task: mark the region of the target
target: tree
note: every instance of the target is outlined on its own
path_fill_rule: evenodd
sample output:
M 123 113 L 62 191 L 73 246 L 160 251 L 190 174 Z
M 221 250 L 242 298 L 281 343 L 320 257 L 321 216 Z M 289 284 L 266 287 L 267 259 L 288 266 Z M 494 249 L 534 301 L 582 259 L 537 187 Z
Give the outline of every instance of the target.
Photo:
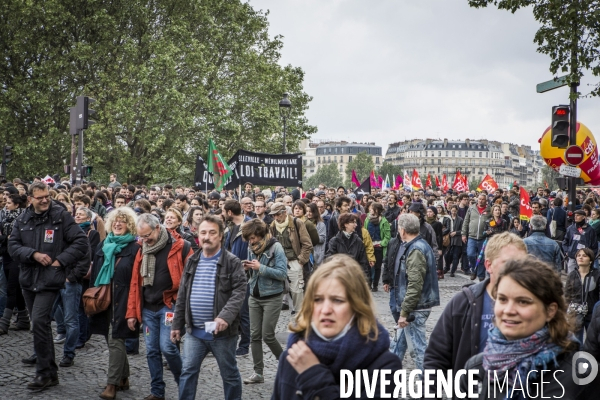
M 471 7 L 480 8 L 492 5 L 504 10 L 508 10 L 514 13 L 519 9 L 533 6 L 533 14 L 535 18 L 543 26 L 535 33 L 534 41 L 538 46 L 537 51 L 551 57 L 550 72 L 555 76 L 560 72 L 568 72 L 567 82 L 571 84 L 580 82 L 584 69 L 590 70 L 593 76 L 600 76 L 600 29 L 600 5 L 597 0 L 571 0 L 567 1 L 543 0 L 467 0 Z M 600 86 L 598 84 L 590 94 L 594 96 L 600 95 Z M 572 95 L 577 99 L 581 94 L 577 92 Z
M 370 155 L 365 152 L 361 152 L 354 156 L 353 157 L 352 161 L 348 162 L 345 173 L 346 173 L 346 186 L 352 186 L 351 176 L 352 178 L 352 170 L 355 170 L 358 177 L 361 182 L 368 178 L 370 174 L 374 169 L 374 163 L 371 155 Z
M 303 90 L 304 73 L 299 67 L 279 65 L 283 44 L 280 36 L 269 38 L 267 15 L 238 0 L 197 0 L 183 4 L 176 0 L 128 0 L 80 2 L 59 1 L 18 3 L 0 9 L 0 39 L 2 43 L 0 67 L 0 139 L 14 146 L 14 161 L 9 170 L 13 176 L 29 176 L 62 170 L 63 160 L 70 158 L 69 107 L 75 106 L 75 97 L 82 94 L 95 98 L 96 122 L 85 134 L 85 164 L 94 166 L 93 178 L 107 179 L 109 172 L 116 172 L 127 181 L 136 183 L 181 181 L 190 184 L 193 180 L 195 155 L 206 156 L 209 138 L 213 138 L 226 160 L 239 149 L 278 153 L 281 147 L 282 125 L 277 104 L 284 92 L 289 92 L 293 106 L 287 127 L 287 143 L 290 150 L 296 150 L 300 140 L 316 132 L 316 128 L 308 124 L 305 114 L 311 99 Z
M 307 179 L 303 181 L 303 186 L 305 189 L 318 187 L 319 184 L 324 184 L 328 187 L 332 187 L 336 188 L 343 185 L 343 179 L 340 174 L 339 167 L 337 163 L 330 163 L 320 167 L 314 175 Z
M 552 168 L 547 165 L 544 165 L 541 170 L 541 182 L 538 183 L 538 186 L 545 186 L 544 182 L 548 183 L 548 187 L 552 190 L 552 188 L 556 188 L 557 186 L 556 178 L 560 178 L 560 174 Z

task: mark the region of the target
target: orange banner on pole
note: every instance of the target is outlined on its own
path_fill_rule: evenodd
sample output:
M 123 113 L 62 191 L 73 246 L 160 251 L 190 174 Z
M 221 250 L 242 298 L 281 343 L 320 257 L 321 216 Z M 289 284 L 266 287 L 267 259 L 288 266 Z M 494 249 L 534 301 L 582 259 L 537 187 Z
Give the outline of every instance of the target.
M 521 186 L 520 189 L 520 220 L 529 221 L 533 215 L 533 212 L 530 203 L 530 197 L 525 188 Z
M 422 190 L 424 189 L 420 178 L 418 172 L 415 170 L 417 169 L 413 169 L 411 184 L 413 190 Z
M 498 185 L 492 177 L 488 174 L 486 174 L 479 186 L 478 185 L 477 191 L 487 190 L 488 194 L 492 194 L 497 190 L 499 186 Z

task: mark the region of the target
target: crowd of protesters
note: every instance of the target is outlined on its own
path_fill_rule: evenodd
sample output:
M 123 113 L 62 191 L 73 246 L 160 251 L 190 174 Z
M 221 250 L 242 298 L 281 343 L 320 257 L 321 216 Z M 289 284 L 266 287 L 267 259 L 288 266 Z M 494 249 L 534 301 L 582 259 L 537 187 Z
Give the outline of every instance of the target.
M 98 396 L 109 400 L 130 387 L 128 355 L 138 353 L 140 333 L 144 337 L 151 384 L 146 400 L 165 399 L 165 367 L 178 385 L 180 399 L 195 399 L 202 361 L 210 354 L 216 358 L 223 381 L 224 399 L 240 399 L 243 385 L 264 383 L 263 341 L 279 362 L 272 398 L 333 398 L 339 395 L 340 369 L 400 369 L 407 349 L 419 369 L 457 370 L 467 367 L 511 373 L 542 366 L 557 370 L 570 360 L 568 356 L 582 348 L 599 355 L 600 313 L 594 306 L 600 299 L 600 274 L 597 260 L 600 229 L 599 197 L 592 189 L 577 192 L 575 213 L 567 213 L 564 192 L 539 188 L 530 194 L 533 217 L 528 220 L 520 217 L 519 188 L 482 192 L 378 190 L 359 196 L 343 187 L 287 190 L 281 187 L 262 189 L 247 183 L 242 190 L 203 191 L 185 187 L 121 184 L 113 173 L 108 184 L 86 183 L 74 186 L 66 179 L 47 184 L 37 177 L 31 184 L 18 180 L 1 183 L 0 246 L 4 273 L 0 273 L 0 337 L 14 330 L 33 330 L 33 354 L 21 362 L 36 366 L 36 377 L 27 387 L 35 391 L 59 384 L 58 369 L 75 365 L 76 350 L 84 347 L 92 335 L 103 335 L 109 351 L 106 387 Z M 444 309 L 428 341 L 425 326 L 433 308 L 440 305 L 439 279 L 458 279 L 456 273 L 466 274 L 472 283 L 457 293 Z M 389 295 L 390 311 L 397 325 L 391 339 L 376 318 L 372 294 L 381 288 Z M 110 292 L 110 304 L 98 313 L 85 308 L 84 294 L 105 285 Z M 292 317 L 286 351 L 277 340 L 274 333 L 282 310 L 290 309 Z M 255 373 L 242 379 L 235 359 L 251 354 Z M 578 388 L 567 375 L 560 375 L 559 382 L 584 399 L 589 388 Z M 64 351 L 57 365 L 53 344 L 62 343 Z M 51 321 L 56 321 L 56 336 L 52 334 Z

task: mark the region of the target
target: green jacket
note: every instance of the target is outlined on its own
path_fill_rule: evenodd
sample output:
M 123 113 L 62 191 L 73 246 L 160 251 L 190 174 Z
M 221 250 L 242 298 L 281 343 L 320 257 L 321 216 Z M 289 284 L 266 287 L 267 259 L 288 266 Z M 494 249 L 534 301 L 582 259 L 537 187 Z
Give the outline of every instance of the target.
M 485 226 L 486 222 L 490 220 L 491 216 L 491 210 L 489 206 L 487 206 L 483 214 L 480 215 L 476 205 L 472 205 L 466 212 L 462 227 L 462 236 L 478 240 L 484 239 Z
M 381 246 L 383 249 L 383 255 L 384 259 L 385 259 L 389 242 L 391 239 L 391 225 L 383 215 L 380 219 L 380 226 Z M 364 223 L 364 227 L 368 232 L 369 217 L 367 216 Z

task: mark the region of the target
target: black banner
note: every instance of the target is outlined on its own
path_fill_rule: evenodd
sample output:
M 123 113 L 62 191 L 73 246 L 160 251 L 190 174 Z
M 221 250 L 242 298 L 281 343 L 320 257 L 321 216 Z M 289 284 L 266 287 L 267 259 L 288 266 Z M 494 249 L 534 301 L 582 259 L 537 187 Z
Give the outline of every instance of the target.
M 201 156 L 197 156 L 194 181 L 197 189 L 211 191 L 215 189 L 213 178 L 213 174 L 208 172 L 208 166 Z M 239 185 L 239 179 L 236 178 L 236 173 L 234 170 L 234 174 L 229 178 L 224 187 L 227 190 L 235 190 Z M 237 153 L 228 161 L 228 165 L 232 168 L 235 168 L 237 164 Z
M 237 153 L 237 163 L 236 173 L 242 185 L 248 182 L 261 186 L 275 186 L 294 187 L 302 186 L 302 153 L 284 154 L 270 154 L 250 152 L 241 149 Z
M 360 201 L 364 195 L 369 195 L 371 192 L 371 188 L 370 177 L 368 177 L 354 192 L 355 195 L 357 200 Z
M 235 188 L 248 182 L 254 185 L 265 186 L 276 186 L 295 187 L 302 186 L 302 157 L 301 153 L 286 154 L 270 154 L 250 152 L 243 150 L 239 150 L 228 162 L 229 166 L 235 171 L 225 185 L 225 189 L 230 190 Z M 207 171 L 207 165 L 201 156 L 198 156 L 196 161 L 195 176 L 195 183 L 196 187 L 202 190 L 214 190 L 214 185 L 212 174 Z

